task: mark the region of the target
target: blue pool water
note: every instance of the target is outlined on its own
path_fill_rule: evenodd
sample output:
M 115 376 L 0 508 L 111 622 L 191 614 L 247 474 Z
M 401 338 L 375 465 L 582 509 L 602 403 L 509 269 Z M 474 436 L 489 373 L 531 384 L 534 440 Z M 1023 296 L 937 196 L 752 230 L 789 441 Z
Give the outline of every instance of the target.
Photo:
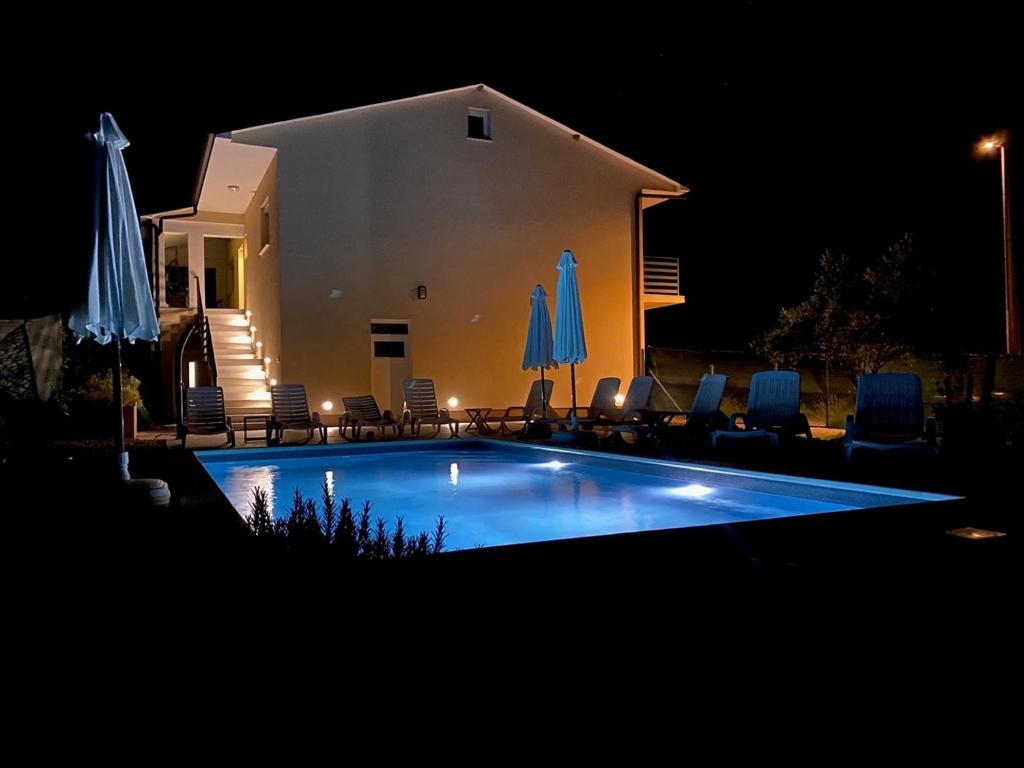
M 439 514 L 445 516 L 448 550 L 727 523 L 952 499 L 947 496 L 860 485 L 588 453 L 578 451 L 475 440 L 370 445 L 354 445 L 203 452 L 196 455 L 239 513 L 247 517 L 254 485 L 269 492 L 275 514 L 287 514 L 295 488 L 319 502 L 322 483 L 327 482 L 337 498 L 349 497 L 357 510 L 365 499 L 372 502 L 374 517 L 384 517 L 391 529 L 397 516 L 403 516 L 407 532 L 432 531 Z

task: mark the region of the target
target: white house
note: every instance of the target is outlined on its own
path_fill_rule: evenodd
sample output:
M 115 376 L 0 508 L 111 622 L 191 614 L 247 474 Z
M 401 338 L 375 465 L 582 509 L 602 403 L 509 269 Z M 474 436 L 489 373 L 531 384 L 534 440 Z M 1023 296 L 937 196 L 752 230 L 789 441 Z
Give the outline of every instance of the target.
M 558 255 L 567 248 L 575 252 L 590 357 L 577 371 L 581 401 L 586 402 L 598 377 L 614 375 L 626 381 L 643 367 L 644 310 L 681 302 L 677 260 L 644 260 L 642 235 L 643 209 L 687 193 L 686 187 L 481 84 L 442 92 L 234 131 L 216 138 L 201 177 L 197 208 L 149 215 L 160 231 L 155 279 L 162 324 L 172 336 L 197 305 L 197 282 L 210 309 L 218 379 L 235 414 L 268 406 L 268 380 L 306 385 L 313 408 L 346 395 L 374 393 L 383 408 L 401 409 L 401 379 L 409 375 L 434 378 L 440 400 L 455 396 L 463 407 L 521 405 L 535 372 L 520 370 L 532 289 L 539 282 L 548 289 L 553 316 Z M 555 406 L 569 404 L 568 371 L 555 371 Z

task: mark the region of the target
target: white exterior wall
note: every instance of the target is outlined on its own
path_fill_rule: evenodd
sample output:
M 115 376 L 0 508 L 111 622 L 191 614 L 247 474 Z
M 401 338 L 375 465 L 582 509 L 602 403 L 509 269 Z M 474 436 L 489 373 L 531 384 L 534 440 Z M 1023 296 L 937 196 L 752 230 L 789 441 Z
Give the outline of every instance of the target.
M 434 378 L 441 402 L 455 394 L 463 406 L 521 406 L 535 372 L 520 370 L 532 289 L 540 281 L 548 291 L 554 320 L 558 257 L 565 247 L 576 253 L 590 359 L 576 369 L 580 402 L 586 405 L 598 378 L 615 374 L 627 384 L 633 370 L 633 225 L 636 195 L 642 188 L 676 190 L 661 177 L 626 162 L 490 92 L 466 90 L 233 133 L 232 141 L 276 147 L 277 198 L 272 223 L 280 280 L 282 382 L 306 383 L 313 408 L 323 400 L 370 392 L 370 318 L 407 319 L 411 325 L 412 375 Z M 466 116 L 468 107 L 490 109 L 492 142 L 466 139 Z M 568 406 L 570 397 L 568 370 L 553 371 L 555 406 Z M 250 263 L 253 259 L 256 218 L 246 215 Z M 427 300 L 416 299 L 416 286 L 427 286 Z M 250 287 L 255 277 L 247 262 L 246 275 Z M 342 291 L 341 298 L 329 298 L 333 288 Z

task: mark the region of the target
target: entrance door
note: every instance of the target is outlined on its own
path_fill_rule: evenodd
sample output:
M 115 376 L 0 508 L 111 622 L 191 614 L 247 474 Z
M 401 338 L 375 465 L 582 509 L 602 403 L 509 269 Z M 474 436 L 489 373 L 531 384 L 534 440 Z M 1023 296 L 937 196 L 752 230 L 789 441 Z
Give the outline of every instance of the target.
M 204 241 L 204 251 L 205 281 L 204 298 L 205 306 L 212 308 L 229 308 L 240 309 L 244 308 L 244 248 L 242 240 L 210 236 L 205 236 Z
M 380 408 L 392 410 L 396 418 L 400 417 L 404 407 L 404 397 L 403 380 L 411 375 L 411 365 L 409 324 L 408 320 L 373 319 L 370 324 L 371 388 Z
M 203 300 L 205 308 L 215 308 L 219 306 L 218 302 L 217 287 L 217 269 L 214 267 L 205 267 L 205 282 Z

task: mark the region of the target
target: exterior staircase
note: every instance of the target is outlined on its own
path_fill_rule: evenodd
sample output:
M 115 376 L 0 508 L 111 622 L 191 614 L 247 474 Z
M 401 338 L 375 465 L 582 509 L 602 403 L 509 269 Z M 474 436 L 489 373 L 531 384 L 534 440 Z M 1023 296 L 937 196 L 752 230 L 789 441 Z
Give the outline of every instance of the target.
M 248 415 L 269 415 L 271 402 L 269 385 L 264 373 L 263 361 L 256 356 L 244 310 L 208 308 L 205 312 L 209 322 L 217 370 L 217 382 L 224 390 L 226 412 L 232 419 L 237 430 L 242 428 L 242 417 Z

